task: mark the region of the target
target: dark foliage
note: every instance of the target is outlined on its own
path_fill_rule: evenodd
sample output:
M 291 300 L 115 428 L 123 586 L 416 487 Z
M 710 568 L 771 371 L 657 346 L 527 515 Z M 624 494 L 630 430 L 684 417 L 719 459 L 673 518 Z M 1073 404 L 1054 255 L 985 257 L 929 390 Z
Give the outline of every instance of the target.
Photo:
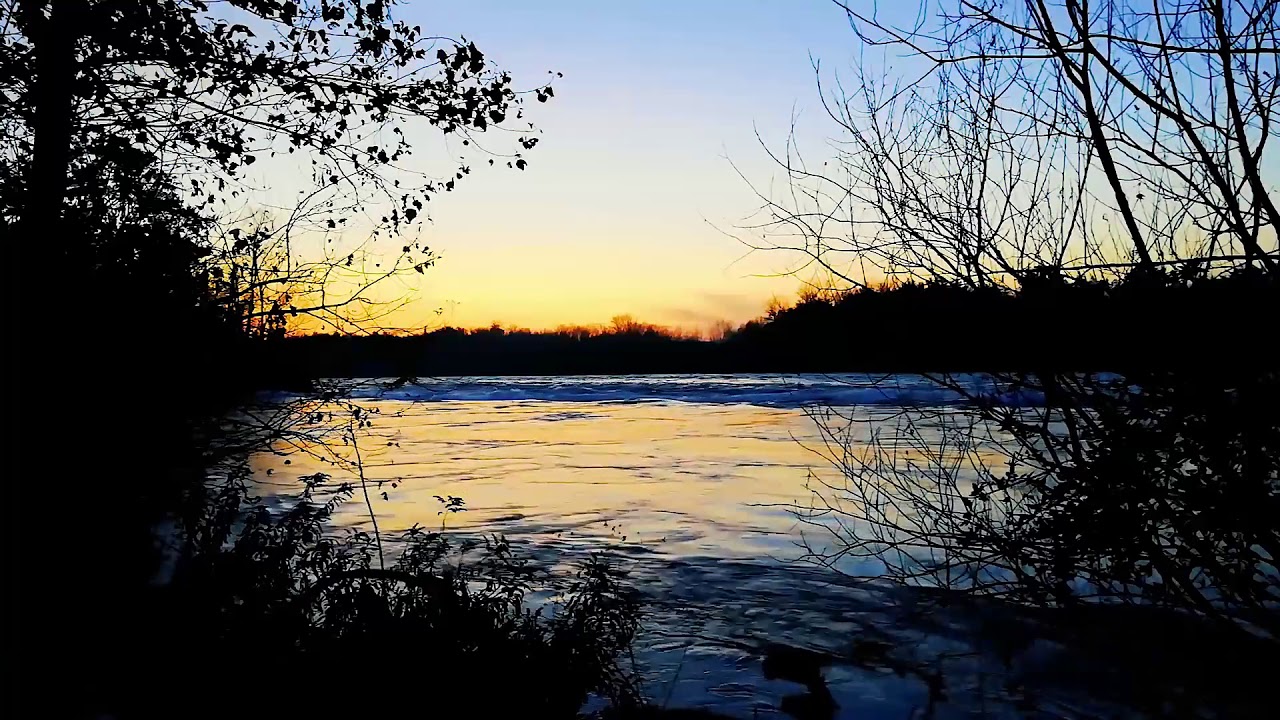
M 375 697 L 386 708 L 424 703 L 455 712 L 477 706 L 536 708 L 537 715 L 572 715 L 591 691 L 624 703 L 635 693 L 618 663 L 635 627 L 635 605 L 612 570 L 596 562 L 559 588 L 565 596 L 553 615 L 524 606 L 525 594 L 542 579 L 495 539 L 476 561 L 458 562 L 442 535 L 415 535 L 390 569 L 364 536 L 335 539 L 324 525 L 334 506 L 306 497 L 281 515 L 249 500 L 237 479 L 209 495 L 208 467 L 256 448 L 299 420 L 288 406 L 267 426 L 238 427 L 234 410 L 276 372 L 262 347 L 300 313 L 340 326 L 369 284 L 399 271 L 424 272 L 435 256 L 409 236 L 395 239 L 396 261 L 341 300 L 319 292 L 336 273 L 353 266 L 359 250 L 331 251 L 305 262 L 290 253 L 291 231 L 339 231 L 351 214 L 376 213 L 371 241 L 407 234 L 433 196 L 452 191 L 472 170 L 465 162 L 438 178 L 405 170 L 408 124 L 422 124 L 471 144 L 477 133 L 510 127 L 521 118 L 522 96 L 470 41 L 435 38 L 396 19 L 391 2 L 19 0 L 0 11 L 0 228 L 19 270 L 5 289 L 10 309 L 21 320 L 11 343 L 21 446 L 33 463 L 11 473 L 25 491 L 7 506 L 6 543 L 21 560 L 12 578 L 6 638 L 22 659 L 17 680 L 24 715 L 81 717 L 259 716 L 266 710 L 327 716 L 373 704 L 370 694 L 337 689 L 332 679 L 362 665 L 391 679 L 415 670 L 412 687 Z M 282 220 L 238 214 L 252 169 L 292 155 L 311 165 L 298 205 Z M 512 154 L 487 156 L 522 171 L 537 132 L 524 123 Z M 478 687 L 503 687 L 503 694 L 476 699 Z M 554 92 L 544 84 L 530 91 L 545 102 Z
M 773 320 L 747 324 L 728 343 L 748 357 L 758 353 L 764 366 L 778 369 L 916 371 L 1006 370 L 1117 371 L 1133 368 L 1211 367 L 1217 365 L 1262 362 L 1265 340 L 1251 317 L 1234 311 L 1238 307 L 1265 307 L 1280 304 L 1280 287 L 1266 274 L 1248 273 L 1212 278 L 1191 278 L 1170 274 L 1134 276 L 1113 282 L 1075 279 L 1054 273 L 1029 276 L 1013 287 L 910 282 L 895 286 L 857 290 L 828 297 L 812 297 L 778 313 Z M 1214 333 L 1217 349 L 1231 348 L 1231 354 L 1201 352 L 1187 344 L 1186 331 Z M 806 349 L 797 358 L 794 348 Z
M 1277 211 L 1264 157 L 1277 114 L 1276 15 L 1271 3 L 1208 1 L 1147 6 L 1102 0 L 1090 3 L 944 3 L 920 14 L 915 26 L 899 26 L 840 2 L 862 43 L 912 55 L 930 68 L 914 82 L 857 68 L 857 83 L 838 83 L 825 104 L 839 134 L 831 163 L 809 168 L 793 145 L 773 157 L 791 180 L 787 193 L 765 199 L 759 227 L 781 247 L 804 253 L 825 271 L 856 287 L 877 275 L 917 280 L 910 292 L 934 307 L 892 344 L 949 353 L 963 343 L 997 384 L 1043 397 L 1040 407 L 1010 408 L 975 393 L 964 410 L 915 409 L 865 428 L 836 410 L 818 414 L 839 478 L 814 485 L 817 509 L 800 509 L 830 540 L 813 558 L 835 564 L 854 556 L 899 582 L 1011 602 L 1059 617 L 1177 618 L 1180 628 L 1162 639 L 1171 655 L 1196 634 L 1232 638 L 1205 652 L 1228 654 L 1234 641 L 1280 638 L 1280 578 L 1276 565 L 1280 462 L 1277 366 L 1269 323 L 1277 304 Z M 961 378 L 942 372 L 931 377 L 941 387 L 970 394 Z M 810 306 L 815 325 L 837 313 L 838 300 Z
M 32 194 L 51 191 L 21 215 L 50 225 L 68 188 L 61 172 L 92 147 L 95 136 L 113 138 L 154 157 L 170 157 L 193 198 L 211 204 L 255 162 L 278 152 L 313 151 L 316 182 L 322 185 L 343 185 L 353 192 L 370 185 L 398 203 L 383 222 L 392 228 L 415 220 L 432 194 L 452 190 L 460 176 L 406 187 L 381 173 L 412 150 L 400 127 L 405 118 L 419 118 L 447 133 L 482 131 L 520 116 L 520 102 L 509 74 L 494 70 L 474 43 L 441 41 L 395 18 L 391 2 L 354 0 L 296 3 L 291 0 L 237 0 L 218 7 L 196 0 L 144 3 L 110 0 L 23 0 L 6 20 L 17 32 L 7 36 L 0 56 L 5 122 L 16 131 L 9 152 L 34 157 L 30 172 Z M 75 244 L 53 244 L 73 260 Z M 553 93 L 548 85 L 535 90 L 541 101 Z M 534 146 L 537 138 L 521 138 L 525 150 Z
M 719 355 L 713 343 L 654 331 L 638 333 L 595 333 L 508 331 L 501 329 L 468 330 L 446 328 L 415 336 L 376 335 L 366 336 L 312 335 L 286 339 L 274 349 L 282 359 L 277 365 L 300 371 L 300 378 L 347 377 L 394 377 L 428 375 L 483 375 L 702 372 L 714 372 Z
M 282 358 L 272 365 L 298 373 L 292 379 L 335 377 L 748 372 L 957 371 L 1119 371 L 1129 369 L 1240 367 L 1264 361 L 1267 338 L 1256 331 L 1254 319 L 1233 308 L 1280 306 L 1280 288 L 1266 274 L 1244 273 L 1212 278 L 1190 278 L 1167 273 L 1114 282 L 1082 281 L 1047 274 L 1030 278 L 1014 288 L 911 283 L 803 298 L 798 304 L 749 323 L 717 342 L 656 331 L 595 333 L 441 329 L 418 336 L 373 335 L 369 336 L 313 335 L 287 339 L 271 350 Z M 1213 354 L 1189 347 L 1183 334 L 1188 327 L 1217 337 Z M 1077 341 L 1063 346 L 1063 333 L 1070 333 Z
M 313 476 L 302 496 L 285 508 L 272 510 L 248 495 L 239 470 L 192 501 L 173 536 L 174 573 L 155 602 L 164 615 L 151 624 L 157 661 L 150 673 L 159 691 L 124 710 L 142 715 L 162 715 L 192 696 L 202 697 L 200 715 L 242 712 L 337 717 L 354 712 L 402 712 L 418 706 L 428 714 L 528 714 L 539 717 L 574 717 L 590 694 L 601 695 L 621 707 L 639 702 L 630 670 L 623 665 L 638 623 L 638 605 L 619 573 L 598 555 L 568 574 L 553 574 L 525 560 L 501 537 L 461 539 L 416 528 L 388 541 L 388 559 L 370 534 L 356 530 L 336 534 L 328 522 L 332 512 L 355 492 L 350 485 L 327 487 L 325 475 Z M 244 695 L 211 696 L 200 690 L 229 667 L 271 669 L 264 687 L 246 686 Z M 344 668 L 357 671 L 336 687 L 327 678 Z M 533 594 L 560 598 L 539 605 Z M 178 656 L 191 659 L 178 665 L 169 661 Z
M 813 551 L 824 562 L 875 557 L 877 577 L 996 598 L 1031 607 L 1068 608 L 1101 601 L 1186 612 L 1228 628 L 1252 627 L 1280 637 L 1280 579 L 1274 559 L 1280 549 L 1276 515 L 1280 510 L 1280 404 L 1276 372 L 1260 373 L 1246 366 L 1236 370 L 1221 367 L 1203 374 L 1153 370 L 1101 375 L 1068 373 L 996 375 L 997 382 L 1045 393 L 1045 407 L 1017 408 L 989 405 L 974 397 L 974 411 L 962 413 L 920 411 L 877 421 L 860 446 L 846 449 L 850 420 L 832 412 L 818 416 L 840 477 L 813 486 L 819 504 L 800 513 L 824 530 L 817 536 L 831 543 Z M 938 383 L 968 393 L 962 385 L 940 376 Z

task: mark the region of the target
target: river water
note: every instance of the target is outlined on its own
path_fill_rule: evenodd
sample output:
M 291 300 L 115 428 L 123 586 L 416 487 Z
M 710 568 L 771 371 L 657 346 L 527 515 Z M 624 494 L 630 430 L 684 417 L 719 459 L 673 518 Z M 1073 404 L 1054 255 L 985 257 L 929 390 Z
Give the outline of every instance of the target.
M 874 565 L 844 562 L 835 569 L 804 562 L 805 547 L 832 550 L 822 526 L 802 521 L 795 508 L 811 507 L 820 481 L 839 482 L 818 423 L 846 428 L 849 446 L 908 417 L 918 421 L 965 412 L 960 398 L 919 377 L 750 375 L 545 378 L 468 378 L 361 386 L 350 393 L 374 413 L 374 428 L 361 440 L 364 467 L 382 532 L 418 525 L 458 532 L 501 533 L 537 555 L 564 559 L 605 548 L 625 565 L 645 597 L 646 615 L 637 653 L 650 700 L 671 707 L 706 707 L 733 717 L 828 717 L 873 718 L 1106 714 L 1117 712 L 1084 661 L 1067 655 L 1058 644 L 991 630 L 991 611 L 934 606 L 925 594 L 851 577 L 876 575 Z M 763 676 L 761 660 L 769 646 L 779 644 L 823 654 L 831 662 L 823 673 L 839 708 L 814 710 L 803 685 Z M 285 492 L 321 467 L 296 454 L 257 456 L 254 470 L 265 492 Z M 345 505 L 338 521 L 357 525 L 368 520 L 363 501 Z M 443 516 L 437 496 L 463 497 L 467 511 Z M 1035 403 L 1037 398 L 1012 394 L 998 398 L 1004 403 Z

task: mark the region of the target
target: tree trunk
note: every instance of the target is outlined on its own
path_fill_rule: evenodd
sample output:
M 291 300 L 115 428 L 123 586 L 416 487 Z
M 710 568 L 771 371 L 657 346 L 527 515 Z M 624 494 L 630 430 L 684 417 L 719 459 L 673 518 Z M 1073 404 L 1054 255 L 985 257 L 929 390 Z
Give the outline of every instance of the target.
M 21 8 L 27 15 L 35 51 L 33 154 L 28 176 L 27 201 L 22 213 L 21 233 L 32 254 L 41 264 L 29 269 L 43 275 L 55 269 L 42 265 L 66 256 L 74 244 L 66 237 L 61 222 L 67 190 L 71 150 L 72 119 L 76 68 L 76 49 L 82 17 L 88 8 L 82 0 L 51 0 L 47 3 L 29 0 Z M 48 16 L 43 12 L 44 6 L 49 8 Z

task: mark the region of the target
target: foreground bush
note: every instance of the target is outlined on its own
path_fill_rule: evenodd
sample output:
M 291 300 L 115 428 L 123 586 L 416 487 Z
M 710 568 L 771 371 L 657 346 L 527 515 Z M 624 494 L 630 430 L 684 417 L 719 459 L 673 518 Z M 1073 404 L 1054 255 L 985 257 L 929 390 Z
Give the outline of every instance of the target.
M 621 574 L 596 555 L 569 574 L 547 572 L 520 558 L 503 537 L 458 541 L 444 534 L 412 529 L 397 538 L 382 538 L 393 561 L 383 555 L 375 538 L 359 530 L 335 535 L 329 521 L 335 509 L 353 494 L 349 486 L 326 490 L 323 475 L 310 478 L 305 492 L 292 507 L 274 512 L 248 494 L 241 474 L 192 505 L 197 509 L 181 522 L 172 576 L 156 606 L 163 610 L 159 692 L 146 695 L 139 712 L 270 712 L 327 717 L 354 712 L 411 710 L 415 716 L 481 715 L 486 716 L 573 717 L 593 694 L 617 706 L 634 706 L 639 694 L 627 662 L 640 611 Z M 259 682 L 239 683 L 237 678 L 259 674 Z

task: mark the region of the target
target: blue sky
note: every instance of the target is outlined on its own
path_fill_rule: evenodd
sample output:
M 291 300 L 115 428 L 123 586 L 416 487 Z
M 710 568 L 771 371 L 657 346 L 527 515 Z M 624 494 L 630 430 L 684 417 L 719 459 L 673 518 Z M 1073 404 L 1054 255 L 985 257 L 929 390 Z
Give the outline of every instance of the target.
M 736 226 L 750 222 L 760 203 L 748 181 L 766 194 L 781 192 L 785 177 L 759 143 L 781 150 L 792 130 L 807 161 L 815 164 L 832 155 L 828 138 L 841 135 L 822 107 L 817 80 L 855 75 L 855 63 L 870 63 L 869 74 L 911 78 L 925 69 L 919 62 L 861 47 L 842 9 L 830 0 L 539 0 L 404 0 L 396 15 L 430 35 L 472 40 L 499 67 L 512 73 L 517 87 L 536 88 L 557 71 L 554 100 L 543 105 L 529 100 L 528 115 L 542 133 L 525 171 L 488 167 L 483 157 L 468 156 L 475 171 L 454 192 L 436 196 L 421 236 L 443 259 L 424 276 L 384 288 L 384 300 L 408 293 L 412 300 L 384 323 L 409 328 L 448 324 L 473 327 L 493 323 L 547 329 L 563 324 L 603 324 L 619 313 L 684 328 L 707 328 L 720 319 L 738 323 L 760 315 L 771 295 L 790 296 L 802 282 L 786 273 L 798 259 L 777 253 L 752 253 L 734 237 Z M 406 132 L 416 149 L 412 162 L 430 174 L 451 171 L 458 156 L 468 153 L 456 136 L 445 137 L 423 124 Z M 900 27 L 912 25 L 922 5 L 898 1 L 879 8 L 879 19 Z M 850 0 L 863 13 L 876 13 L 873 0 Z M 296 193 L 296 184 L 268 182 L 270 189 Z
M 625 312 L 649 321 L 691 327 L 722 318 L 737 322 L 758 315 L 769 296 L 795 291 L 795 279 L 757 277 L 787 270 L 787 258 L 772 254 L 743 258 L 745 247 L 723 233 L 750 215 L 758 203 L 729 161 L 764 186 L 774 173 L 756 139 L 756 130 L 771 145 L 785 142 L 794 112 L 799 116 L 797 132 L 804 145 L 819 155 L 831 127 L 822 114 L 811 58 L 821 59 L 825 71 L 847 68 L 856 56 L 855 40 L 841 9 L 826 0 L 711 0 L 643 2 L 584 1 L 532 2 L 501 1 L 445 2 L 414 0 L 399 7 L 399 17 L 431 34 L 468 38 L 525 87 L 537 86 L 551 70 L 561 72 L 553 102 L 531 105 L 529 116 L 544 133 L 526 172 L 481 168 L 461 188 L 432 203 L 432 223 L 423 236 L 444 258 L 424 279 L 412 303 L 393 318 L 396 325 L 412 326 L 441 321 L 470 327 L 491 322 L 548 328 L 563 323 L 602 323 Z M 421 158 L 450 157 L 458 153 L 437 136 L 423 134 Z M 447 309 L 442 319 L 434 319 L 435 308 Z

